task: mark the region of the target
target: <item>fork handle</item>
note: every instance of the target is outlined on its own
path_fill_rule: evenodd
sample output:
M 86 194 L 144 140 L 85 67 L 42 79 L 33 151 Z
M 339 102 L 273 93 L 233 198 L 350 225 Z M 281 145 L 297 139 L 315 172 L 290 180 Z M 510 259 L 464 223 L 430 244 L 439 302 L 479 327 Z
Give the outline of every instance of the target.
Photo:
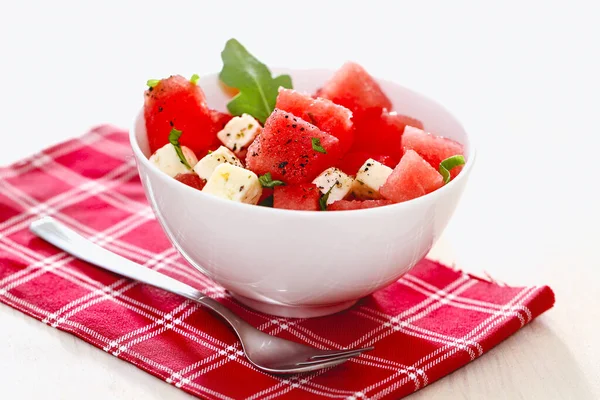
M 251 331 L 256 330 L 225 306 L 192 287 L 168 276 L 138 264 L 99 246 L 85 238 L 63 224 L 51 217 L 44 217 L 31 223 L 30 230 L 36 235 L 64 251 L 80 259 L 117 274 L 179 295 L 204 305 L 224 318 L 234 329 L 239 334 L 245 331 Z
M 122 276 L 145 283 L 199 302 L 207 296 L 190 286 L 151 269 L 140 265 L 97 245 L 51 217 L 44 217 L 30 224 L 30 229 L 33 233 L 62 250 L 80 259 Z

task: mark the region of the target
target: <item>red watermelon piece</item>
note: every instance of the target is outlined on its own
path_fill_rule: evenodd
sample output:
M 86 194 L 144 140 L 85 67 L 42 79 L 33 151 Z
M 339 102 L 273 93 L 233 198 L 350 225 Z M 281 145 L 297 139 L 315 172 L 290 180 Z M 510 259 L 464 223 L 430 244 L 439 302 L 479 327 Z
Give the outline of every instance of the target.
M 323 132 L 313 125 L 290 113 L 276 109 L 266 121 L 262 132 L 249 147 L 246 159 L 246 167 L 260 175 L 270 172 L 273 180 L 282 180 L 287 184 L 292 185 L 311 181 L 321 172 L 339 161 L 340 147 L 339 140 L 335 137 Z M 312 148 L 312 138 L 319 139 L 321 146 L 325 149 L 326 154 L 320 153 Z
M 385 198 L 397 202 L 401 202 L 413 199 L 429 193 L 443 186 L 443 178 L 432 166 L 413 150 L 407 150 L 401 160 L 380 190 L 381 195 Z
M 402 138 L 402 145 L 405 150 L 413 150 L 426 160 L 429 164 L 437 170 L 439 169 L 439 164 L 446 158 L 456 155 L 464 155 L 464 149 L 461 144 L 450 139 L 427 133 L 421 129 L 411 127 L 407 127 Z M 461 171 L 463 166 L 453 168 L 450 173 L 452 179 Z
M 374 116 L 368 116 L 356 121 L 355 143 L 353 147 L 354 151 L 365 151 L 377 154 L 386 154 L 394 158 L 399 161 L 402 155 L 402 150 L 401 141 L 402 135 L 407 125 L 419 127 L 424 127 L 420 121 L 413 118 L 384 110 L 380 115 Z
M 394 204 L 392 200 L 381 199 L 379 200 L 362 200 L 364 201 L 356 200 L 339 200 L 329 205 L 327 208 L 328 211 L 337 211 L 352 210 L 372 208 Z
M 311 183 L 304 183 L 304 184 L 285 186 L 278 186 L 274 188 L 273 201 L 273 208 L 299 210 L 316 211 L 320 210 L 319 200 L 321 196 L 321 193 L 315 185 Z
M 389 98 L 385 94 L 377 82 L 364 68 L 357 64 L 352 62 L 348 62 L 342 66 L 324 86 L 319 89 L 316 95 L 330 100 L 351 110 L 355 116 L 355 120 L 368 113 L 379 115 L 383 109 L 392 109 L 392 104 Z
M 289 112 L 311 123 L 316 126 L 322 131 L 331 134 L 339 139 L 342 153 L 344 153 L 351 147 L 354 140 L 354 132 L 352 120 L 352 112 L 343 106 L 338 105 L 327 99 L 321 98 L 314 98 L 308 95 L 289 89 L 280 89 L 276 103 L 276 108 Z
M 368 152 L 362 151 L 357 151 L 355 152 L 351 152 L 345 155 L 340 162 L 339 167 L 342 171 L 349 175 L 356 175 L 359 169 L 364 163 L 367 159 L 371 158 L 379 162 L 392 168 L 396 166 L 399 161 L 399 156 L 397 159 L 386 155 L 377 154 L 373 154 Z
M 262 191 L 261 195 L 257 203 L 260 204 L 264 201 L 269 197 L 273 195 L 274 191 L 273 189 L 269 188 L 263 188 Z
M 233 117 L 232 115 L 215 110 L 210 109 L 210 113 L 211 119 L 214 125 L 213 129 L 215 132 L 215 134 L 224 128 L 225 126 Z
M 187 173 L 183 174 L 177 174 L 174 178 L 179 181 L 193 188 L 200 190 L 202 190 L 206 183 L 206 181 L 201 178 L 197 175 L 193 173 Z
M 211 119 L 213 124 L 211 129 L 213 137 L 213 141 L 207 148 L 203 149 L 202 155 L 197 153 L 199 159 L 206 155 L 209 150 L 214 151 L 220 147 L 223 143 L 217 138 L 217 133 L 225 127 L 225 126 L 233 117 L 232 115 L 212 109 L 209 111 Z M 244 157 L 242 157 L 238 154 L 238 158 L 242 159 L 246 156 L 244 152 Z
M 176 75 L 159 81 L 157 85 L 145 91 L 145 99 L 144 114 L 151 153 L 168 143 L 168 137 L 173 127 L 183 132 L 179 143 L 190 148 L 199 156 L 205 155 L 207 150 L 211 148 L 216 138 L 216 133 L 221 129 L 220 125 L 224 119 L 223 114 L 210 110 L 207 105 L 204 93 L 200 87 L 182 76 Z

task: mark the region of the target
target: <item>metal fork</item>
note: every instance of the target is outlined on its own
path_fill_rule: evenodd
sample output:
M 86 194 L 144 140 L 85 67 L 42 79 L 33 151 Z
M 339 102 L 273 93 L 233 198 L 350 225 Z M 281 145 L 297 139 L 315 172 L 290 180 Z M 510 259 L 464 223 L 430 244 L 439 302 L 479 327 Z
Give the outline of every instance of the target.
M 340 364 L 366 351 L 370 351 L 374 347 L 344 350 L 321 350 L 266 334 L 251 326 L 223 305 L 190 286 L 158 272 L 142 266 L 100 247 L 51 217 L 45 217 L 31 223 L 30 230 L 36 235 L 71 255 L 109 271 L 162 289 L 179 295 L 206 306 L 227 321 L 239 338 L 246 357 L 258 369 L 275 374 L 291 374 L 312 371 Z

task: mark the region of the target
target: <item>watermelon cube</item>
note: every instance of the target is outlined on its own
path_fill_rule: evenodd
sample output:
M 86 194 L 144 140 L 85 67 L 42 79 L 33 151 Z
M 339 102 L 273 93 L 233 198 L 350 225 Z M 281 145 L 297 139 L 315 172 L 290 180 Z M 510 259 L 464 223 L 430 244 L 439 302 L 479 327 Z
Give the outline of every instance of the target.
M 337 211 L 352 210 L 372 208 L 377 207 L 394 204 L 392 200 L 381 199 L 379 200 L 362 200 L 364 201 L 356 200 L 339 200 L 333 203 L 327 207 L 327 211 Z
M 200 87 L 182 76 L 176 75 L 160 81 L 154 87 L 150 87 L 145 93 L 144 114 L 150 149 L 152 153 L 169 142 L 168 137 L 173 127 L 183 132 L 179 143 L 188 147 L 201 158 L 216 143 L 216 133 L 220 130 L 226 115 L 209 109 L 203 92 Z
M 443 186 L 443 179 L 439 172 L 413 150 L 407 150 L 401 160 L 387 180 L 380 189 L 380 193 L 385 198 L 397 202 L 401 202 L 413 199 L 429 193 Z
M 246 159 L 246 167 L 260 175 L 270 172 L 273 180 L 280 180 L 290 185 L 308 182 L 312 181 L 320 172 L 339 162 L 340 144 L 337 138 L 320 130 L 315 126 L 292 114 L 281 110 L 276 109 L 266 121 L 262 132 L 249 147 Z M 326 153 L 319 151 L 312 146 L 318 143 Z
M 317 96 L 325 98 L 345 107 L 352 111 L 356 119 L 361 117 L 366 114 L 370 114 L 379 115 L 383 109 L 392 109 L 392 103 L 375 80 L 364 68 L 357 64 L 352 62 L 348 62 L 342 66 L 325 85 L 318 90 Z
M 263 187 L 261 195 L 258 201 L 259 206 L 260 205 L 267 201 L 268 198 L 273 196 L 274 190 L 270 188 Z
M 199 158 L 200 158 L 206 155 L 208 151 L 214 151 L 218 149 L 223 143 L 218 139 L 217 133 L 222 130 L 225 126 L 233 117 L 232 115 L 215 110 L 211 109 L 209 111 L 211 118 L 212 124 L 210 128 L 210 134 L 213 138 L 212 143 L 206 147 L 201 150 L 197 154 Z M 244 158 L 238 153 L 237 154 L 240 159 Z
M 321 98 L 314 98 L 308 95 L 289 89 L 282 88 L 279 92 L 276 103 L 276 108 L 289 112 L 311 123 L 316 126 L 322 131 L 331 134 L 339 139 L 342 153 L 345 153 L 352 145 L 354 138 L 354 132 L 352 120 L 352 112 L 346 108 L 336 104 L 329 100 Z
M 385 154 L 390 156 L 398 162 L 402 155 L 401 138 L 406 126 L 424 127 L 420 121 L 413 118 L 384 110 L 380 115 L 372 116 L 368 116 L 356 121 L 355 143 L 352 150 L 359 151 L 365 151 L 377 154 Z
M 302 183 L 304 184 L 285 186 L 278 186 L 274 188 L 273 199 L 273 208 L 298 210 L 315 211 L 319 211 L 320 209 L 319 201 L 321 196 L 321 193 L 315 185 L 311 183 Z
M 210 112 L 211 118 L 214 125 L 213 129 L 217 132 L 223 129 L 225 126 L 233 117 L 232 115 L 215 110 L 210 109 L 212 110 L 208 111 Z
M 349 175 L 355 175 L 367 159 L 371 158 L 393 169 L 398 163 L 400 158 L 393 158 L 387 155 L 375 154 L 363 151 L 357 151 L 355 152 L 351 152 L 345 155 L 340 162 L 339 167 L 342 171 Z
M 206 181 L 197 175 L 193 173 L 185 173 L 183 174 L 177 174 L 174 178 L 179 181 L 193 188 L 200 190 L 202 190 L 206 183 Z
M 434 135 L 414 127 L 407 126 L 402 137 L 402 145 L 405 150 L 414 150 L 434 168 L 438 171 L 441 161 L 449 157 L 456 155 L 464 155 L 464 150 L 461 144 L 450 139 Z M 452 180 L 462 170 L 462 166 L 451 169 L 450 173 Z

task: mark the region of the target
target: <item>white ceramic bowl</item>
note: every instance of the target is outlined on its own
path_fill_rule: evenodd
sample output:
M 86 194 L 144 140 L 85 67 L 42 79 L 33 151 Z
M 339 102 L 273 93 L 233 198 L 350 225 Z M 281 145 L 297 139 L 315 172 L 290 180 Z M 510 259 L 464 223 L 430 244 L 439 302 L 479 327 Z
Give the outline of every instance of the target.
M 274 315 L 294 317 L 312 317 L 330 314 L 348 308 L 361 298 L 395 281 L 425 256 L 442 232 L 453 213 L 467 181 L 475 159 L 475 151 L 463 127 L 448 111 L 430 99 L 389 81 L 379 80 L 383 89 L 391 99 L 396 110 L 422 120 L 426 129 L 451 138 L 465 144 L 467 164 L 457 178 L 435 192 L 408 202 L 372 209 L 332 212 L 312 212 L 274 209 L 222 200 L 187 186 L 164 174 L 148 161 L 149 151 L 143 114 L 139 113 L 129 135 L 146 195 L 166 235 L 189 263 L 225 288 L 238 300 L 251 308 Z M 295 89 L 312 93 L 330 77 L 332 70 L 277 70 L 292 74 Z M 217 75 L 207 75 L 199 81 L 211 106 L 224 111 L 228 99 L 219 87 Z

